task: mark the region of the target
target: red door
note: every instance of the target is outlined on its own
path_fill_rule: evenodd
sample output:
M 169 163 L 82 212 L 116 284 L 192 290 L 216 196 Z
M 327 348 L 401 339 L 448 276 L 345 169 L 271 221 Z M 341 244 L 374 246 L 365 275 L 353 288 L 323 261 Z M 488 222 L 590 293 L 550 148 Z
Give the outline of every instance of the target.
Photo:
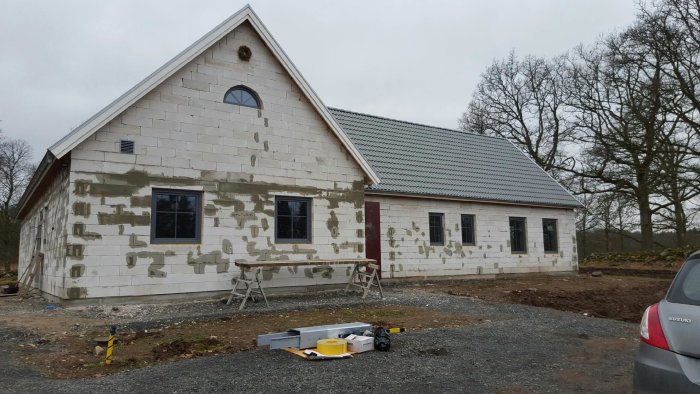
M 366 258 L 376 260 L 378 265 L 381 267 L 381 241 L 380 216 L 380 204 L 377 202 L 365 202 L 365 226 L 366 248 Z M 381 268 L 379 269 L 378 275 L 381 280 Z

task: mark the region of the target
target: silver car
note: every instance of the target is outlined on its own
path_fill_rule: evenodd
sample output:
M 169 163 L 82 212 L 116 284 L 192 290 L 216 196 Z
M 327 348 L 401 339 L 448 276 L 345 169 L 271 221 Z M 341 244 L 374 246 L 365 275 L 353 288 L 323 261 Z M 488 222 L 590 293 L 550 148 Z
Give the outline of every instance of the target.
M 700 393 L 700 250 L 688 257 L 673 281 L 665 298 L 658 303 L 647 308 L 643 315 L 640 327 L 640 347 L 634 370 L 634 390 L 638 393 Z

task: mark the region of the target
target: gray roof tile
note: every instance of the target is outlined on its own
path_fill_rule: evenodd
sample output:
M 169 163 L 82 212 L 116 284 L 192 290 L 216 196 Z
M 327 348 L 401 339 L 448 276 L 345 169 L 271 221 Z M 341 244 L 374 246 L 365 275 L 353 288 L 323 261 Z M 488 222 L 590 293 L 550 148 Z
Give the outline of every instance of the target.
M 579 207 L 580 203 L 529 158 L 504 138 L 483 135 L 395 120 L 337 109 L 328 108 L 335 118 L 381 179 L 380 185 L 368 187 L 367 191 L 376 191 L 417 195 L 436 196 L 525 204 L 571 207 Z

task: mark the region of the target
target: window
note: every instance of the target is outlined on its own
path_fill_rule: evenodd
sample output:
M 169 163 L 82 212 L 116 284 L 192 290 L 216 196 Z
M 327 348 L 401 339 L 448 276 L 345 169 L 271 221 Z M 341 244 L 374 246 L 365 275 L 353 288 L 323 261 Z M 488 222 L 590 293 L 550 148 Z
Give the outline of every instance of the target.
M 252 90 L 246 87 L 242 86 L 235 86 L 227 91 L 224 97 L 224 103 L 242 106 L 259 109 L 261 108 L 260 101 L 257 94 Z
M 463 214 L 465 215 L 461 215 L 462 237 L 462 245 L 475 245 L 475 219 L 474 215 L 469 215 Z
M 430 241 L 431 245 L 444 245 L 444 215 L 441 213 L 429 213 L 429 231 Z
M 526 221 L 526 218 L 520 217 L 510 217 L 509 221 L 510 229 L 511 251 L 513 253 L 527 253 Z
M 672 303 L 700 306 L 700 260 L 695 255 L 685 262 L 678 273 L 668 292 L 667 300 Z
M 134 152 L 134 141 L 125 140 L 121 140 L 120 143 L 120 152 L 126 154 L 133 154 Z
M 154 189 L 152 195 L 151 236 L 151 243 L 199 243 L 200 238 L 201 192 L 176 190 Z
M 543 238 L 544 248 L 544 252 L 554 253 L 558 253 L 558 246 L 557 223 L 556 219 L 542 219 L 543 228 L 543 232 L 544 240 Z
M 276 199 L 276 242 L 285 243 L 311 243 L 311 199 L 307 198 L 289 197 L 278 197 Z
M 35 252 L 41 252 L 42 250 L 43 231 L 44 211 L 45 210 L 41 209 L 39 211 L 39 217 L 37 227 L 37 231 L 35 239 Z

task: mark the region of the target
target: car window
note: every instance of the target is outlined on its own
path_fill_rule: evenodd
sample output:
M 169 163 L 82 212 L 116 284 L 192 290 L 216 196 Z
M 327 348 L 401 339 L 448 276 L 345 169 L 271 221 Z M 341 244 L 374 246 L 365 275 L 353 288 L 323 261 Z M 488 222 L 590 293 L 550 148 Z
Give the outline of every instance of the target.
M 671 286 L 667 299 L 669 302 L 694 305 L 700 306 L 700 259 L 694 259 L 686 262 L 678 274 Z

